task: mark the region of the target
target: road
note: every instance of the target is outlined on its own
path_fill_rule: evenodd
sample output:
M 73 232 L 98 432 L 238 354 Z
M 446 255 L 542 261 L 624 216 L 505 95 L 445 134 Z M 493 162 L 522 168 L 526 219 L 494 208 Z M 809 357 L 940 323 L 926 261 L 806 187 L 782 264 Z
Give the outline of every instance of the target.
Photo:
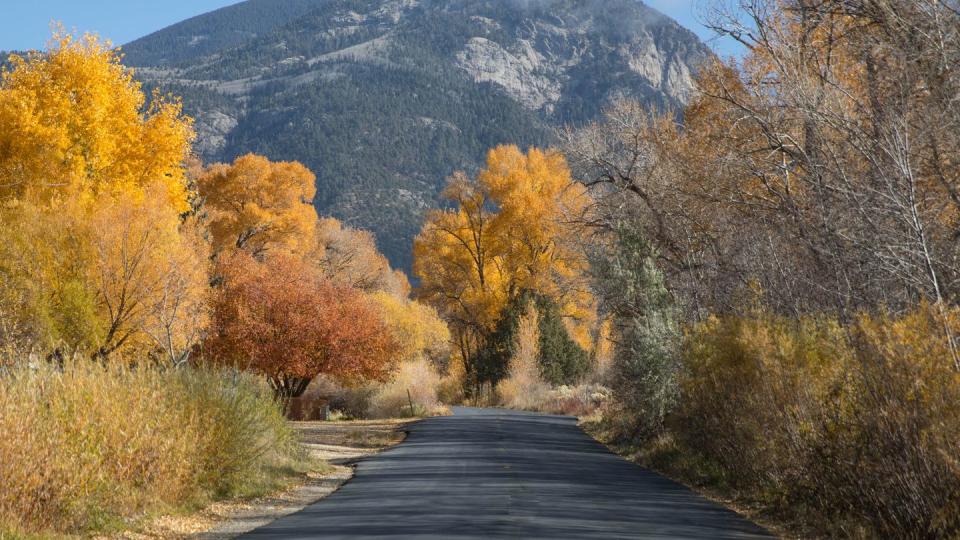
M 548 539 L 582 538 L 586 539 L 669 538 L 702 539 L 739 538 L 771 538 L 764 530 L 728 510 L 705 499 L 681 485 L 612 454 L 578 428 L 573 418 L 491 409 L 455 408 L 453 416 L 426 419 L 411 426 L 408 438 L 402 444 L 359 463 L 354 478 L 331 496 L 245 536 L 252 539 L 338 538 L 424 538 L 447 539 L 541 538 Z

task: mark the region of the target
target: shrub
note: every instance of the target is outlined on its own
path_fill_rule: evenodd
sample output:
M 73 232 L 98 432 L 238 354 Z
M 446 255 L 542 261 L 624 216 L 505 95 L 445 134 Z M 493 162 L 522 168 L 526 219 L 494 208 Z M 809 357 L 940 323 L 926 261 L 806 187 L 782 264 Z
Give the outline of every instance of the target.
M 43 362 L 19 363 L 0 373 L 0 476 L 4 483 L 0 495 L 0 530 L 77 533 L 102 529 L 145 512 L 198 503 L 217 497 L 255 494 L 273 486 L 302 459 L 301 451 L 266 383 L 245 374 L 207 369 L 137 369 L 68 359 L 61 370 Z
M 525 312 L 519 317 L 514 334 L 514 342 L 510 348 L 512 352 L 508 370 L 509 376 L 497 386 L 501 402 L 507 407 L 526 410 L 538 410 L 547 400 L 551 388 L 541 377 L 539 364 L 540 344 L 539 317 L 537 311 L 532 305 L 528 305 Z
M 330 395 L 330 407 L 331 411 L 337 411 L 341 418 L 350 419 L 361 419 L 366 418 L 369 412 L 373 398 L 377 391 L 378 384 L 368 383 L 354 386 L 343 386 L 336 384 Z
M 432 362 L 424 357 L 418 360 L 402 362 L 397 373 L 391 381 L 380 387 L 372 397 L 368 411 L 369 416 L 373 418 L 391 418 L 424 416 L 437 409 L 439 404 L 437 394 L 437 390 L 440 384 L 440 377 L 434 368 Z
M 883 537 L 923 537 L 956 538 L 960 533 L 960 377 L 955 369 L 950 345 L 944 335 L 943 319 L 935 306 L 924 305 L 898 318 L 887 315 L 860 318 L 854 332 L 855 363 L 843 386 L 845 392 L 835 401 L 840 412 L 827 415 L 822 422 L 820 443 L 811 462 L 810 474 L 815 476 L 818 498 L 829 511 L 835 507 L 847 510 L 851 519 Z M 960 326 L 960 309 L 954 309 L 947 314 L 954 336 Z
M 960 530 L 960 462 L 957 441 L 960 436 L 960 375 L 955 370 L 939 307 L 924 305 L 898 318 L 887 315 L 864 316 L 848 327 L 826 317 L 791 319 L 760 312 L 748 317 L 713 318 L 692 328 L 687 334 L 681 405 L 670 425 L 687 463 L 697 463 L 701 471 L 684 471 L 691 477 L 709 468 L 715 479 L 756 500 L 795 513 L 799 507 L 812 510 L 819 524 L 835 535 L 924 538 L 956 536 Z M 953 332 L 960 328 L 960 309 L 946 313 Z
M 464 402 L 466 398 L 465 391 L 465 384 L 466 377 L 464 364 L 461 358 L 456 355 L 452 355 L 449 360 L 447 370 L 441 377 L 437 390 L 437 397 L 441 404 L 455 404 Z
M 677 348 L 681 337 L 678 328 L 678 314 L 664 276 L 656 265 L 657 253 L 644 234 L 641 226 L 631 219 L 613 223 L 610 239 L 612 250 L 611 256 L 598 258 L 594 266 L 595 285 L 610 312 L 612 327 L 609 331 L 615 343 L 607 378 L 620 406 L 622 424 L 634 435 L 649 435 L 660 431 L 663 421 L 677 403 L 679 362 Z

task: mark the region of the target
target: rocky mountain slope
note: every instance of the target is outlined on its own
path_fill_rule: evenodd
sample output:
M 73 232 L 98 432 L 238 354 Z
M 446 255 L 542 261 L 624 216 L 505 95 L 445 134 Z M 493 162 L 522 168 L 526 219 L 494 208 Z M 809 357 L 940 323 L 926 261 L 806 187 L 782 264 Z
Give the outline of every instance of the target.
M 409 268 L 410 244 L 420 225 L 424 210 L 433 207 L 447 175 L 458 169 L 476 170 L 487 148 L 503 142 L 524 146 L 549 144 L 555 127 L 591 120 L 613 96 L 629 94 L 657 107 L 679 107 L 691 97 L 693 70 L 711 53 L 692 33 L 637 0 L 251 0 L 182 22 L 124 46 L 125 60 L 146 83 L 183 95 L 188 112 L 195 116 L 200 137 L 198 149 L 206 161 L 227 160 L 251 150 L 275 159 L 300 160 L 318 175 L 317 210 L 375 232 L 380 246 L 396 266 Z

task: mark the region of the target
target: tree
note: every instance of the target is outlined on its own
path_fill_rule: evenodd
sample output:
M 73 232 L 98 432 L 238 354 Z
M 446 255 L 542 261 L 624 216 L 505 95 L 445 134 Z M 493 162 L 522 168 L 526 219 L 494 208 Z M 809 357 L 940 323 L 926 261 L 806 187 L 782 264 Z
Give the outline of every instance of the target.
M 23 202 L 0 207 L 3 225 L 0 229 L 0 282 L 3 294 L 0 298 L 0 317 L 3 321 L 3 333 L 0 337 L 4 343 L 23 350 L 38 348 L 47 352 L 59 347 L 93 353 L 100 346 L 104 322 L 97 312 L 96 292 L 88 278 L 93 256 L 93 248 L 80 217 L 82 213 L 71 208 L 61 208 L 56 213 Z
M 450 326 L 454 336 L 454 342 L 465 372 L 465 385 L 477 389 L 483 380 L 478 377 L 478 357 L 486 335 L 492 330 L 502 305 L 506 302 L 503 273 L 496 259 L 501 240 L 493 235 L 490 222 L 495 218 L 488 207 L 488 197 L 484 190 L 471 183 L 463 173 L 454 174 L 443 196 L 457 205 L 457 209 L 431 212 L 414 246 L 414 271 L 421 281 L 418 297 L 435 306 Z
M 259 373 L 268 379 L 278 397 L 286 399 L 300 395 L 314 377 L 322 373 L 350 383 L 368 379 L 385 380 L 392 370 L 398 345 L 381 318 L 377 308 L 358 291 L 333 285 L 330 281 L 319 277 L 316 270 L 299 258 L 277 252 L 261 262 L 241 250 L 219 260 L 219 272 L 224 282 L 214 295 L 214 330 L 204 343 L 206 356 L 213 362 Z
M 481 354 L 505 307 L 526 289 L 551 298 L 558 305 L 563 316 L 572 322 L 579 340 L 589 344 L 589 327 L 594 318 L 592 298 L 583 280 L 588 265 L 585 255 L 578 245 L 577 223 L 590 204 L 585 190 L 573 182 L 563 157 L 556 153 L 531 149 L 526 155 L 514 146 L 502 146 L 489 151 L 486 168 L 472 181 L 463 173 L 454 174 L 443 196 L 456 205 L 454 209 L 431 212 L 415 244 L 415 272 L 421 281 L 418 295 L 435 306 L 450 324 L 464 364 L 469 384 L 494 383 L 504 370 L 486 369 Z
M 446 324 L 432 307 L 417 301 L 393 295 L 383 291 L 377 291 L 369 296 L 379 309 L 382 317 L 390 333 L 397 341 L 397 351 L 400 361 L 414 361 L 422 359 L 430 360 L 439 373 L 445 372 L 449 352 L 451 335 Z
M 215 164 L 208 167 L 197 179 L 198 191 L 208 215 L 214 252 L 219 253 L 225 250 L 242 249 L 257 255 L 276 250 L 305 254 L 312 248 L 317 215 L 312 203 L 316 188 L 314 174 L 298 162 L 273 162 L 262 156 L 247 154 L 236 159 L 231 165 Z
M 12 69 L 4 71 L 0 80 L 0 201 L 13 199 L 42 204 L 58 199 L 77 199 L 84 204 L 94 204 L 101 199 L 127 194 L 142 197 L 152 184 L 163 186 L 157 204 L 166 204 L 181 212 L 188 209 L 183 161 L 189 153 L 193 134 L 190 119 L 182 116 L 180 102 L 154 94 L 149 104 L 132 72 L 122 65 L 119 52 L 92 34 L 79 39 L 58 30 L 54 35 L 48 52 L 11 57 Z
M 318 220 L 316 228 L 316 244 L 309 256 L 328 278 L 339 284 L 368 292 L 383 291 L 398 297 L 406 297 L 409 293 L 409 283 L 402 271 L 391 269 L 388 260 L 378 251 L 374 237 L 370 232 L 346 227 L 337 219 L 326 217 Z
M 182 222 L 170 209 L 147 202 L 138 203 L 121 199 L 91 215 L 90 240 L 94 251 L 90 271 L 90 282 L 96 292 L 97 306 L 105 329 L 96 353 L 103 358 L 121 349 L 147 350 L 155 346 L 164 353 L 166 363 L 176 366 L 184 364 L 188 359 L 192 346 L 197 343 L 208 320 L 207 292 L 209 279 L 208 246 L 202 239 L 194 221 Z
M 0 276 L 4 282 L 0 296 L 0 337 L 26 347 L 39 347 L 47 352 L 71 349 L 105 359 L 109 356 L 144 355 L 182 365 L 205 326 L 206 248 L 194 221 L 180 217 L 191 208 L 184 164 L 193 136 L 190 120 L 182 116 L 179 102 L 154 95 L 149 104 L 130 70 L 123 67 L 115 49 L 91 35 L 78 39 L 58 31 L 47 53 L 12 58 L 12 70 L 4 71 L 0 85 Z

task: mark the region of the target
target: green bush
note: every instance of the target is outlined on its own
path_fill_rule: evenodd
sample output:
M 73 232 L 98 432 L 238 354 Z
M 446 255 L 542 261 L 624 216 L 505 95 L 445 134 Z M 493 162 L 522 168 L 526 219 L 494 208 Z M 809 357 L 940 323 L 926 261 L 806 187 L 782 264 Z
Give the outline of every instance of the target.
M 43 362 L 19 363 L 0 371 L 0 466 L 0 530 L 51 533 L 79 533 L 109 529 L 141 514 L 197 505 L 221 497 L 255 495 L 277 487 L 284 477 L 304 464 L 304 456 L 293 432 L 287 425 L 270 389 L 259 379 L 245 374 L 201 368 L 181 369 L 131 368 L 70 360 L 61 369 Z
M 644 234 L 642 226 L 633 219 L 614 222 L 610 237 L 612 253 L 594 261 L 595 286 L 611 317 L 614 352 L 609 371 L 609 383 L 620 406 L 620 422 L 631 434 L 647 436 L 660 432 L 664 420 L 677 404 L 679 390 L 678 379 L 680 364 L 677 349 L 681 339 L 678 321 L 678 311 L 667 287 L 664 274 L 656 265 L 657 253 Z

